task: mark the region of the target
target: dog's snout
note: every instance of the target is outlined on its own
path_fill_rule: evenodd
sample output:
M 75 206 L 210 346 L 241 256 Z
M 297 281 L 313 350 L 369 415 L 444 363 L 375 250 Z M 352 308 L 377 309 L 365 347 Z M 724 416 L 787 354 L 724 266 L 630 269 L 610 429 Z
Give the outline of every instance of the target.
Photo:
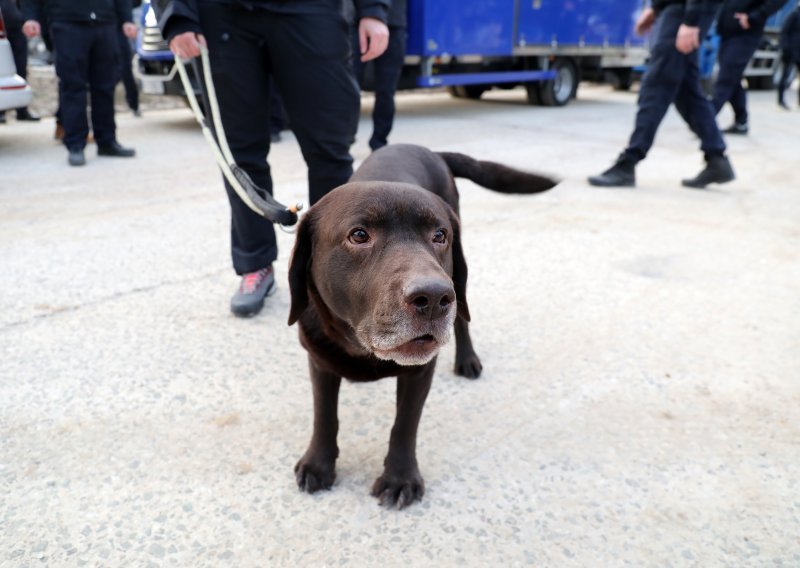
M 455 300 L 455 293 L 452 284 L 448 281 L 441 279 L 427 279 L 412 282 L 406 289 L 405 296 L 405 300 L 410 309 L 420 315 L 424 315 L 430 317 L 435 317 L 446 314 L 450 306 Z

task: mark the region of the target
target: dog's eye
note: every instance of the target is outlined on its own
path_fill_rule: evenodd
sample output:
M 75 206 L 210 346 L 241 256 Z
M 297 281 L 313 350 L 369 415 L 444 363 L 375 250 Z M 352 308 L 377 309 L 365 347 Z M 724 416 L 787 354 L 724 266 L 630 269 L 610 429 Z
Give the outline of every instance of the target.
M 446 239 L 447 235 L 445 230 L 443 229 L 439 229 L 435 231 L 433 238 L 433 242 L 435 243 L 439 243 L 441 244 L 446 242 Z
M 349 236 L 350 243 L 359 244 L 363 244 L 369 241 L 370 237 L 368 233 L 362 228 L 357 228 L 352 230 Z

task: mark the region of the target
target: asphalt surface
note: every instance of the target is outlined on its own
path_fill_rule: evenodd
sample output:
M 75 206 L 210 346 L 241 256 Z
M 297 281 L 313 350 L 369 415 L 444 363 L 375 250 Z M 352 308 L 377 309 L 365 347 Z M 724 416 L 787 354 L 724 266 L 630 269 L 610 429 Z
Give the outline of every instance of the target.
M 453 347 L 444 349 L 420 427 L 418 458 L 428 489 L 423 501 L 401 512 L 381 509 L 368 490 L 381 469 L 394 412 L 394 381 L 342 386 L 338 478 L 333 490 L 312 496 L 297 491 L 292 469 L 311 436 L 311 396 L 304 353 L 287 321 L 289 299 L 286 272 L 293 235 L 279 232 L 278 290 L 255 319 L 236 319 L 227 308 L 238 281 L 230 268 L 228 207 L 213 160 L 188 111 L 181 109 L 118 116 L 120 142 L 138 149 L 136 159 L 97 158 L 90 146 L 87 167 L 69 168 L 65 150 L 52 141 L 53 120 L 0 127 L 0 566 L 800 566 L 800 183 L 797 172 L 800 112 L 779 112 L 770 92 L 751 95 L 752 134 L 729 140 L 737 181 L 705 192 L 679 187 L 702 166 L 697 142 L 671 111 L 649 158 L 638 168 L 639 188 L 631 190 L 590 189 L 584 178 L 608 167 L 628 139 L 636 95 L 590 86 L 566 109 L 528 107 L 521 91 L 492 93 L 482 102 L 454 100 L 443 94 L 402 95 L 393 139 L 561 175 L 563 183 L 548 194 L 506 197 L 460 181 L 473 336 L 485 373 L 475 382 L 452 375 Z M 305 171 L 295 140 L 289 134 L 271 153 L 277 196 L 285 202 L 305 200 Z M 367 96 L 354 156 L 366 157 L 371 103 Z

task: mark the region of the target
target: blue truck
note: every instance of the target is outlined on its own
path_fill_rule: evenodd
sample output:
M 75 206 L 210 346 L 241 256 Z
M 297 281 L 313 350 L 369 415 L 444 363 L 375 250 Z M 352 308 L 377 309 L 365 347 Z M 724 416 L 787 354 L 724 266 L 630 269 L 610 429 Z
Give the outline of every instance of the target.
M 635 70 L 646 61 L 647 51 L 644 41 L 633 34 L 634 24 L 643 7 L 643 0 L 409 0 L 409 19 L 407 55 L 399 87 L 403 89 L 446 88 L 456 97 L 478 98 L 489 89 L 524 86 L 529 103 L 550 106 L 563 106 L 575 97 L 581 79 L 610 81 L 617 89 L 629 88 Z M 182 86 L 172 70 L 172 56 L 159 32 L 153 12 L 145 1 L 135 65 L 145 93 L 183 96 Z

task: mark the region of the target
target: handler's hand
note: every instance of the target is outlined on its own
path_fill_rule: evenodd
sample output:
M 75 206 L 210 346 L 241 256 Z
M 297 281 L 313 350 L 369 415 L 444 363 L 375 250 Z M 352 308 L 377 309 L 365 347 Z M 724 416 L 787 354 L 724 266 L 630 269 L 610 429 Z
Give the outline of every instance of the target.
M 699 47 L 700 43 L 699 38 L 699 28 L 682 24 L 678 31 L 675 44 L 677 50 L 684 54 L 689 54 Z
M 135 39 L 137 34 L 137 30 L 136 25 L 131 22 L 125 22 L 122 26 L 123 33 L 127 38 L 131 39 Z
M 635 25 L 635 33 L 640 36 L 641 36 L 648 32 L 652 27 L 655 21 L 655 11 L 651 8 L 647 8 L 642 12 Z
M 206 41 L 203 35 L 192 32 L 184 32 L 172 38 L 169 43 L 169 47 L 174 55 L 183 59 L 188 59 L 199 56 L 201 46 L 207 46 Z
M 382 55 L 388 46 L 389 32 L 388 27 L 381 21 L 375 18 L 366 17 L 359 20 L 359 45 L 361 56 L 360 61 L 365 62 L 374 59 Z
M 24 22 L 22 30 L 25 36 L 30 39 L 39 36 L 41 33 L 41 26 L 39 22 L 35 20 L 28 20 Z
M 750 29 L 749 17 L 747 13 L 735 13 L 734 16 L 738 21 L 741 28 L 745 30 Z

